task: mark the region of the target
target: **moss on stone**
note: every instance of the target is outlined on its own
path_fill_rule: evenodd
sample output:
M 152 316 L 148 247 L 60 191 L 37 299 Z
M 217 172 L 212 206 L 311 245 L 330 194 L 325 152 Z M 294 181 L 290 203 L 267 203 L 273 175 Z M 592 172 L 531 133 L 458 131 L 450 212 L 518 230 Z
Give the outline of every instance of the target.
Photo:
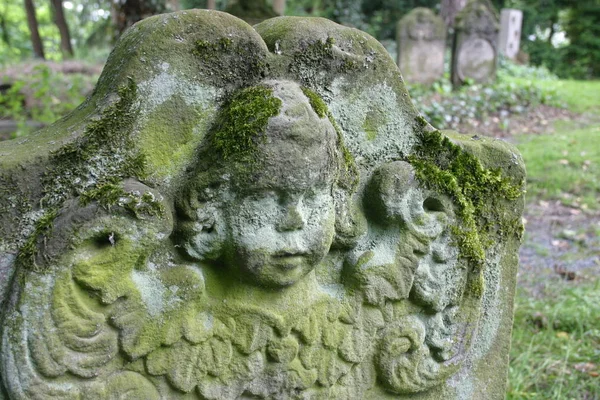
M 371 141 L 376 139 L 378 132 L 379 127 L 386 124 L 387 120 L 387 116 L 381 110 L 377 109 L 371 109 L 365 117 L 365 120 L 362 127 L 366 134 L 367 139 Z
M 270 118 L 278 115 L 282 104 L 281 100 L 273 96 L 273 89 L 262 86 L 255 86 L 238 91 L 223 107 L 219 113 L 211 135 L 212 146 L 223 160 L 231 159 L 252 165 L 256 163 L 256 154 L 260 141 L 264 139 L 264 134 Z
M 324 79 L 323 70 L 333 74 L 346 73 L 355 70 L 358 66 L 354 60 L 345 59 L 334 53 L 334 45 L 335 41 L 333 37 L 329 36 L 325 41 L 317 40 L 294 52 L 292 57 L 292 61 L 289 65 L 290 72 L 295 75 L 302 84 L 309 87 L 318 87 L 323 85 L 322 79 Z
M 70 196 L 78 195 L 91 186 L 100 183 L 130 177 L 141 179 L 146 176 L 146 160 L 142 154 L 134 150 L 136 147 L 132 137 L 133 126 L 137 113 L 133 105 L 136 97 L 136 84 L 131 78 L 126 86 L 121 86 L 117 92 L 119 99 L 104 110 L 100 118 L 88 124 L 82 136 L 51 154 L 51 162 L 54 168 L 42 179 L 45 190 L 44 197 L 41 202 L 44 206 L 56 206 Z
M 210 41 L 202 39 L 195 42 L 191 52 L 199 61 L 199 67 L 203 72 L 221 85 L 224 84 L 231 84 L 236 87 L 252 85 L 264 77 L 266 68 L 265 55 L 259 43 L 246 38 L 242 39 L 238 37 L 234 39 L 224 36 L 216 40 Z
M 58 214 L 58 210 L 55 208 L 51 208 L 44 213 L 36 222 L 33 233 L 31 234 L 21 246 L 16 261 L 18 266 L 21 267 L 35 270 L 39 270 L 36 260 L 38 252 L 38 242 L 51 232 L 54 220 Z
M 309 100 L 311 106 L 317 115 L 321 118 L 327 117 L 337 133 L 337 146 L 342 152 L 343 169 L 340 181 L 342 186 L 348 189 L 355 189 L 358 184 L 359 174 L 354 158 L 346 146 L 343 139 L 343 134 L 339 126 L 336 122 L 323 99 L 314 91 L 306 87 L 301 87 L 304 94 Z
M 484 264 L 486 250 L 498 237 L 513 235 L 521 237 L 521 222 L 507 217 L 506 202 L 514 201 L 523 195 L 523 182 L 514 180 L 503 175 L 500 169 L 484 168 L 478 158 L 451 141 L 438 130 L 427 131 L 423 129 L 413 155 L 409 156 L 408 160 L 415 169 L 418 180 L 426 187 L 448 195 L 456 206 L 457 223 L 450 228 L 462 257 L 467 260 L 475 275 L 479 274 Z M 473 281 L 473 294 L 482 294 L 483 286 Z M 419 118 L 418 123 L 422 127 L 427 123 Z
M 149 171 L 149 176 L 154 182 L 161 179 L 168 180 L 178 175 L 186 161 L 191 159 L 195 149 L 201 141 L 211 118 L 208 110 L 199 110 L 199 107 L 188 105 L 181 96 L 175 95 L 155 108 L 144 123 L 137 137 L 137 142 L 141 151 L 145 156 Z
M 91 191 L 102 197 L 107 202 L 113 201 L 117 194 L 111 185 L 115 182 L 128 177 L 142 179 L 146 174 L 145 157 L 137 151 L 131 134 L 137 113 L 134 107 L 137 87 L 131 78 L 127 84 L 117 89 L 118 100 L 104 110 L 99 119 L 88 123 L 82 135 L 75 140 L 61 147 L 50 155 L 50 164 L 52 168 L 42 177 L 43 195 L 40 204 L 45 213 L 37 222 L 34 230 L 19 248 L 18 259 L 19 266 L 37 269 L 36 258 L 39 239 L 50 232 L 54 218 L 58 215 L 58 210 L 66 199 Z
M 310 89 L 302 86 L 302 90 L 304 94 L 309 100 L 311 107 L 320 118 L 324 118 L 327 116 L 328 110 L 326 103 L 322 100 L 318 94 Z
M 221 52 L 229 50 L 232 46 L 233 42 L 231 38 L 223 37 L 215 42 L 211 42 L 204 40 L 199 40 L 195 42 L 195 47 L 191 54 L 193 54 L 204 59 L 210 59 L 217 56 Z
M 131 213 L 135 217 L 139 218 L 144 215 L 155 216 L 159 216 L 164 214 L 164 207 L 155 197 L 151 192 L 146 192 L 142 194 L 127 192 L 123 188 L 119 183 L 113 182 L 108 182 L 99 185 L 81 194 L 80 199 L 80 204 L 84 206 L 93 201 L 97 201 L 104 208 L 109 209 L 113 206 L 121 206 Z

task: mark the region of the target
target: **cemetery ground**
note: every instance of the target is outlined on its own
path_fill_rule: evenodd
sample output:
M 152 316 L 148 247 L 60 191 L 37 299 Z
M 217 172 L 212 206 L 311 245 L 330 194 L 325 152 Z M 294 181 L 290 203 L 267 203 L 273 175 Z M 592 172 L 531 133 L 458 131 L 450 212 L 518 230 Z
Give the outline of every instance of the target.
M 528 173 L 527 203 L 524 215 L 526 230 L 520 254 L 521 262 L 517 292 L 507 399 L 571 399 L 600 400 L 600 81 L 561 81 L 542 69 L 518 66 L 502 61 L 497 83 L 487 86 L 471 85 L 453 92 L 447 78 L 426 87 L 412 86 L 409 90 L 419 109 L 437 127 L 503 138 L 516 144 L 525 159 Z M 18 135 L 25 138 L 30 128 L 50 123 L 77 106 L 91 90 L 101 66 L 74 63 L 69 66 L 50 64 L 30 64 L 14 66 L 0 73 L 0 77 L 10 78 L 13 87 L 4 87 L 0 95 L 0 128 L 9 121 L 19 127 Z M 12 137 L 0 129 L 0 140 Z

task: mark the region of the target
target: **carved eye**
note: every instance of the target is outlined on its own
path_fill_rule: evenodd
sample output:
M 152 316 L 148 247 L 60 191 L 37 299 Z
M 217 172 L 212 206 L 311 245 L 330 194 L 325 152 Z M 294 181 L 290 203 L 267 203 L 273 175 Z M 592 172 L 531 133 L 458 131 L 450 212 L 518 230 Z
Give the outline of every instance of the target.
M 107 248 L 115 246 L 119 239 L 119 235 L 115 232 L 103 231 L 92 238 L 92 243 L 99 249 Z
M 423 203 L 423 207 L 426 212 L 445 212 L 445 209 L 443 204 L 439 199 L 431 197 L 427 197 Z

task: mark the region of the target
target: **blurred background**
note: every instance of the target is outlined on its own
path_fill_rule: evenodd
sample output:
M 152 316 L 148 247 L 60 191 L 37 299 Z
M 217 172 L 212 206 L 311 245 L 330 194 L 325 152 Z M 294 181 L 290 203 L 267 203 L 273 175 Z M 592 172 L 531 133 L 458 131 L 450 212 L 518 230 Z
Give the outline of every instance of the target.
M 417 7 L 426 7 L 443 20 L 443 64 L 440 76 L 421 84 L 406 71 L 404 75 L 412 98 L 426 119 L 439 129 L 454 129 L 464 133 L 493 136 L 514 143 L 523 154 L 528 170 L 527 204 L 524 219 L 526 232 L 520 254 L 521 263 L 517 294 L 509 384 L 507 398 L 600 400 L 600 0 L 483 0 L 501 32 L 503 9 L 519 10 L 523 20 L 516 25 L 518 51 L 508 55 L 502 51 L 502 37 L 493 56 L 493 70 L 486 79 L 464 77 L 458 82 L 453 77 L 453 54 L 461 28 L 457 18 L 467 5 L 467 0 L 54 0 L 1 0 L 0 5 L 0 140 L 27 140 L 27 135 L 69 113 L 89 95 L 116 40 L 132 24 L 151 15 L 193 8 L 208 8 L 229 12 L 251 23 L 279 15 L 318 16 L 366 31 L 381 41 L 395 61 L 400 51 L 398 22 Z

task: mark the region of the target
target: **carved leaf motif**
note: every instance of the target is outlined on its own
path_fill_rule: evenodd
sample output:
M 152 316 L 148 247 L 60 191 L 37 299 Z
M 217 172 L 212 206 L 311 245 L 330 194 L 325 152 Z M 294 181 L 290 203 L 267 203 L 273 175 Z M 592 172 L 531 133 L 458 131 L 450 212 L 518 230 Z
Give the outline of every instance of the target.
M 315 369 L 317 372 L 317 379 L 320 384 L 324 386 L 331 386 L 338 381 L 341 377 L 349 372 L 352 366 L 352 364 L 345 361 L 338 357 L 336 350 L 329 350 L 319 345 L 312 346 L 303 348 L 300 354 L 300 358 L 305 368 L 310 369 Z
M 283 338 L 275 337 L 270 341 L 267 347 L 267 353 L 272 360 L 278 363 L 282 363 L 286 364 L 290 362 L 295 359 L 298 353 L 299 347 L 298 342 L 294 336 L 290 335 Z
M 216 377 L 220 376 L 231 361 L 233 352 L 231 342 L 214 337 L 200 345 L 199 362 L 203 364 L 208 373 Z
M 236 333 L 232 340 L 233 342 L 240 351 L 246 354 L 250 354 L 257 350 L 265 347 L 273 334 L 273 329 L 259 318 L 241 316 L 236 319 Z
M 349 326 L 339 347 L 339 354 L 345 361 L 353 363 L 358 363 L 362 362 L 371 345 L 368 337 L 363 329 Z
M 197 384 L 199 380 L 199 374 L 202 370 L 201 365 L 198 361 L 201 353 L 201 345 L 191 345 L 182 340 L 172 349 L 170 356 L 170 363 L 171 369 L 167 375 L 169 380 L 174 387 L 186 393 L 190 392 Z
M 195 344 L 201 343 L 210 337 L 212 333 L 211 331 L 214 321 L 214 317 L 206 312 L 202 312 L 195 315 L 190 315 L 184 320 L 183 331 L 184 337 L 189 341 Z
M 97 382 L 85 391 L 83 398 L 88 399 L 103 399 L 110 400 L 133 399 L 156 400 L 160 400 L 160 394 L 151 382 L 141 374 L 129 371 L 126 371 L 113 374 L 105 380 Z
M 54 349 L 55 354 L 61 353 L 60 361 L 69 371 L 78 376 L 87 378 L 97 376 L 103 366 L 111 361 L 118 354 L 117 335 L 107 324 L 105 314 L 91 310 L 92 299 L 84 299 L 87 295 L 79 290 L 71 279 L 69 274 L 64 274 L 56 279 L 52 297 L 52 318 L 48 315 L 43 321 L 46 345 Z M 54 327 L 51 326 L 54 321 Z
M 315 312 L 311 312 L 301 318 L 296 326 L 295 324 L 294 330 L 298 332 L 301 338 L 304 342 L 308 344 L 312 344 L 319 338 L 320 332 L 319 315 Z
M 342 376 L 348 374 L 351 368 L 352 364 L 344 361 L 338 357 L 336 353 L 330 351 L 320 350 L 318 357 L 318 380 L 321 385 L 327 386 L 331 386 L 337 382 Z
M 172 364 L 172 360 L 171 353 L 174 349 L 171 347 L 163 347 L 154 351 L 147 356 L 146 361 L 146 368 L 150 374 L 156 376 L 165 375 L 169 372 L 169 368 Z
M 323 344 L 325 348 L 332 349 L 337 349 L 341 344 L 343 340 L 347 335 L 350 327 L 348 325 L 344 324 L 338 322 L 330 324 L 323 330 Z

